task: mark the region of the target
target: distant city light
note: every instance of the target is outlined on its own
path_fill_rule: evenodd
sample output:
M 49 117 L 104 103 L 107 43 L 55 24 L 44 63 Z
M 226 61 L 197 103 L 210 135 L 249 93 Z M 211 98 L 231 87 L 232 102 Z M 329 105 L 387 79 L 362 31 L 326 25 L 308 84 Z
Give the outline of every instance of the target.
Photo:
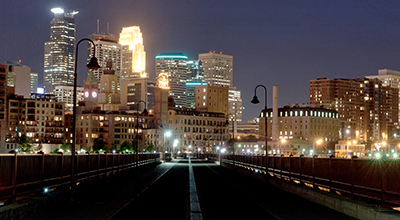
M 37 88 L 37 93 L 40 94 L 44 94 L 44 88 Z

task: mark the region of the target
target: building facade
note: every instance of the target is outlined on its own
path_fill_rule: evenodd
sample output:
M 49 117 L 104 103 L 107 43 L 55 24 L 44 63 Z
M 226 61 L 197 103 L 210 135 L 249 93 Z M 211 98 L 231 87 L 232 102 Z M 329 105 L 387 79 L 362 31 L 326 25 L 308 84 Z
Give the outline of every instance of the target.
M 104 150 L 111 151 L 112 149 L 119 150 L 122 143 L 126 141 L 131 143 L 135 140 L 136 134 L 139 134 L 139 150 L 146 148 L 144 136 L 147 134 L 147 130 L 152 128 L 153 124 L 152 116 L 142 115 L 137 116 L 136 114 L 92 110 L 90 111 L 82 111 L 77 114 L 77 125 L 76 129 L 77 135 L 77 144 L 82 149 L 90 150 L 93 146 L 95 139 L 101 140 L 104 144 Z M 71 142 L 71 133 L 67 131 L 65 137 L 67 142 Z M 66 122 L 72 123 L 72 115 L 68 115 L 69 121 L 67 118 Z M 139 125 L 139 129 L 135 129 Z
M 62 85 L 58 86 L 55 86 L 55 96 L 58 102 L 64 103 L 65 108 L 65 112 L 72 112 L 73 110 L 73 93 L 74 87 L 71 85 Z M 77 101 L 76 105 L 78 105 L 78 103 L 84 100 L 83 98 L 84 96 L 83 91 L 83 87 L 79 86 L 77 86 Z
M 119 40 L 119 44 L 122 45 L 122 54 L 123 58 L 122 65 L 122 79 L 130 77 L 147 77 L 146 68 L 146 54 L 144 50 L 143 37 L 139 26 L 132 26 L 128 27 L 123 27 L 123 28 L 120 34 Z
M 102 77 L 101 75 L 100 83 L 100 87 L 98 97 L 98 104 L 101 110 L 110 111 L 118 111 L 121 105 L 121 95 L 118 90 L 118 84 L 119 80 L 117 75 L 115 75 L 115 70 L 111 69 L 112 67 L 112 63 L 113 62 L 109 61 L 106 69 L 104 69 Z
M 399 132 L 395 129 L 398 125 L 399 103 L 399 93 L 398 89 L 387 86 L 381 81 L 377 79 L 335 79 L 317 78 L 319 79 L 310 81 L 310 103 L 319 106 L 326 108 L 336 110 L 339 114 L 340 124 L 340 139 L 352 138 L 358 136 L 361 141 L 375 141 L 381 139 L 386 135 L 392 135 Z
M 202 85 L 196 87 L 196 110 L 199 111 L 213 112 L 222 113 L 226 115 L 228 115 L 229 110 L 228 97 L 229 90 L 228 87 L 222 86 Z
M 30 73 L 30 94 L 36 93 L 37 92 L 38 84 L 38 74 L 36 73 Z
M 322 108 L 317 108 L 310 106 L 292 105 L 294 106 L 286 106 L 282 108 L 278 108 L 278 123 L 277 128 L 278 136 L 278 140 L 286 139 L 289 143 L 285 143 L 285 146 L 290 145 L 290 142 L 303 142 L 303 144 L 295 144 L 300 145 L 300 149 L 306 146 L 311 147 L 316 145 L 316 141 L 322 140 L 326 149 L 333 149 L 334 145 L 339 139 L 339 132 L 340 128 L 339 119 L 339 115 L 336 111 Z M 271 140 L 273 133 L 273 109 L 268 109 L 261 112 L 261 118 L 267 118 L 267 138 Z M 261 137 L 265 137 L 265 120 L 260 120 L 259 125 L 259 133 Z M 269 143 L 270 150 L 276 150 L 282 147 L 282 145 L 279 141 Z
M 148 78 L 129 78 L 122 81 L 121 100 L 121 106 L 128 110 L 137 110 L 137 103 L 141 100 L 146 101 L 146 106 L 142 103 L 139 104 L 139 110 L 142 111 L 145 107 L 149 110 L 153 110 L 154 108 L 155 96 L 156 80 Z
M 399 102 L 398 100 L 399 106 L 399 112 L 400 110 L 400 71 L 391 70 L 387 69 L 382 69 L 378 70 L 378 75 L 368 76 L 366 76 L 366 78 L 373 79 L 378 79 L 382 81 L 383 86 L 388 86 L 392 88 L 398 89 L 399 93 Z M 399 114 L 399 123 L 400 121 L 400 112 Z
M 242 122 L 242 114 L 243 108 L 241 96 L 241 91 L 238 90 L 234 87 L 230 88 L 229 89 L 229 96 L 228 100 L 229 106 L 228 105 L 229 110 L 229 114 L 233 115 L 233 118 L 235 118 L 235 122 L 240 123 Z
M 186 82 L 186 108 L 196 109 L 196 87 L 199 86 L 205 86 L 208 84 L 204 82 Z
M 54 18 L 51 22 L 50 31 L 50 41 L 44 43 L 44 89 L 47 94 L 54 94 L 55 85 L 64 85 L 73 84 L 73 80 L 75 59 L 75 15 L 79 12 L 75 11 L 64 12 L 64 10 L 60 8 L 54 8 L 51 10 L 54 14 Z
M 203 53 L 199 54 L 198 57 L 202 62 L 204 73 L 204 79 L 206 83 L 217 86 L 224 86 L 233 87 L 233 56 L 220 53 L 213 51 L 215 52 Z
M 6 140 L 7 122 L 6 118 L 7 106 L 6 102 L 7 98 L 7 77 L 6 79 L 8 72 L 8 65 L 2 64 L 0 64 L 0 152 L 6 152 Z
M 211 152 L 218 146 L 226 146 L 229 136 L 228 126 L 226 123 L 226 118 L 224 113 L 203 112 L 185 108 L 183 109 L 172 109 L 168 110 L 168 124 L 164 129 L 164 131 L 171 131 L 171 137 L 166 138 L 165 144 L 168 150 L 168 146 L 171 152 L 173 149 L 173 142 L 177 140 L 181 152 L 183 147 L 187 150 L 191 149 L 202 152 Z M 174 150 L 177 152 L 178 148 Z
M 100 83 L 101 76 L 105 73 L 104 72 L 107 66 L 107 62 L 111 61 L 112 65 L 112 69 L 116 72 L 114 73 L 118 79 L 117 86 L 118 84 L 117 90 L 120 94 L 120 86 L 122 67 L 122 46 L 118 42 L 118 38 L 110 34 L 92 34 L 87 38 L 93 40 L 96 48 L 95 52 L 95 56 L 97 59 L 98 63 L 102 68 L 95 70 L 88 70 L 88 71 L 93 71 L 93 73 Z M 88 43 L 88 63 L 93 55 L 93 45 Z
M 13 143 L 17 142 L 17 138 L 24 134 L 28 137 L 29 142 L 34 143 L 44 143 L 61 144 L 63 143 L 64 123 L 64 104 L 57 101 L 54 95 L 32 94 L 30 99 L 26 99 L 21 96 L 17 96 L 13 95 L 9 96 L 7 103 L 8 108 L 7 111 L 7 142 Z
M 188 57 L 180 53 L 171 54 L 169 53 L 163 53 L 155 57 L 156 67 L 156 74 L 158 78 L 161 73 L 165 73 L 168 75 L 169 85 L 169 95 L 174 99 L 175 103 L 175 107 L 182 108 L 186 106 L 186 88 L 187 66 L 187 61 Z
M 22 65 L 20 62 L 16 61 L 7 61 L 6 63 L 8 64 L 9 70 L 7 76 L 7 86 L 12 87 L 14 87 L 14 90 L 15 94 L 22 96 L 25 98 L 29 98 L 30 97 L 31 89 L 31 68 L 27 66 Z

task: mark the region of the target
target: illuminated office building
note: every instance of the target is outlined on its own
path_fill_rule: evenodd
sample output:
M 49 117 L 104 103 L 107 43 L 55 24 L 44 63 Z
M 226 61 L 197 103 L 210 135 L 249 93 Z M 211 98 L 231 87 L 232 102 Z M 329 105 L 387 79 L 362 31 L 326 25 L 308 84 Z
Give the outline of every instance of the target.
M 94 41 L 95 47 L 96 47 L 95 56 L 97 59 L 99 64 L 102 68 L 95 70 L 87 70 L 89 71 L 93 71 L 93 73 L 96 78 L 100 83 L 101 75 L 102 77 L 107 66 L 107 62 L 112 61 L 112 68 L 115 73 L 114 75 L 118 78 L 117 87 L 117 93 L 120 93 L 120 88 L 122 65 L 122 46 L 118 42 L 118 38 L 110 34 L 104 35 L 106 34 L 91 34 L 88 38 Z M 92 44 L 88 44 L 88 62 L 93 54 L 93 48 Z
M 233 115 L 232 116 L 231 119 L 235 121 L 235 123 L 241 123 L 242 121 L 242 108 L 243 110 L 241 95 L 241 91 L 237 90 L 234 86 L 233 88 L 229 88 L 229 96 L 228 100 L 229 104 L 229 114 Z
M 55 97 L 59 103 L 64 103 L 65 108 L 65 112 L 72 112 L 73 110 L 73 92 L 74 88 L 73 85 L 59 85 L 61 86 L 56 86 L 55 89 L 54 94 L 55 92 Z M 83 87 L 79 86 L 77 86 L 77 95 L 76 106 L 78 106 L 78 103 L 84 100 L 83 97 Z
M 385 86 L 389 86 L 389 87 L 398 89 L 399 91 L 399 112 L 400 110 L 400 71 L 396 71 L 387 69 L 381 69 L 379 70 L 378 71 L 378 75 L 366 76 L 366 78 L 373 79 L 377 79 L 381 80 L 383 85 Z M 400 121 L 400 111 L 399 113 L 399 123 Z
M 187 82 L 204 82 L 204 72 L 202 64 L 202 61 L 198 60 L 190 60 L 192 61 L 187 61 Z
M 51 22 L 50 33 L 50 41 L 44 43 L 44 86 L 46 94 L 54 94 L 55 85 L 64 85 L 73 84 L 73 79 L 75 59 L 75 15 L 79 12 L 75 11 L 64 12 L 64 10 L 60 8 L 54 8 L 50 10 L 54 13 L 54 17 Z
M 195 87 L 201 85 L 206 85 L 208 84 L 204 82 L 204 75 L 202 63 L 200 60 L 190 60 L 192 61 L 187 61 L 187 70 L 186 91 L 186 108 L 190 108 L 194 109 L 195 107 Z
M 169 88 L 169 95 L 173 98 L 175 103 L 175 107 L 182 108 L 186 106 L 186 90 L 187 66 L 187 59 L 189 58 L 181 53 L 163 53 L 155 57 L 156 61 L 156 74 L 158 77 L 160 73 L 166 73 L 168 76 L 170 90 Z
M 31 93 L 35 93 L 37 92 L 38 84 L 38 73 L 30 73 L 30 93 L 33 94 Z
M 233 56 L 215 52 L 210 52 L 208 53 L 203 53 L 198 55 L 198 57 L 202 62 L 204 73 L 204 80 L 209 84 L 217 86 L 226 86 L 233 87 Z
M 137 110 L 137 103 L 141 100 L 146 101 L 146 110 L 154 110 L 154 97 L 156 85 L 156 80 L 148 78 L 129 78 L 129 79 L 122 81 L 121 98 L 121 106 L 129 110 Z M 139 111 L 142 111 L 145 107 L 143 103 L 139 103 Z
M 122 64 L 122 79 L 128 78 L 141 77 L 147 77 L 146 68 L 145 70 L 146 60 L 146 54 L 144 50 L 143 39 L 141 31 L 139 26 L 132 26 L 130 27 L 123 27 L 122 31 L 120 34 L 119 42 L 122 46 L 122 57 L 123 55 Z

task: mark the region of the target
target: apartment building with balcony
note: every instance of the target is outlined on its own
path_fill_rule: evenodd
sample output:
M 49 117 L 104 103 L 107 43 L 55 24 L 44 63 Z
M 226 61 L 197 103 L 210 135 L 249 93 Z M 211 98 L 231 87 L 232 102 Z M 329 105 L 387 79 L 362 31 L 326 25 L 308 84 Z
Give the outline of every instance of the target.
M 30 99 L 26 99 L 22 96 L 10 95 L 7 100 L 7 121 L 6 142 L 12 143 L 16 142 L 17 138 L 24 134 L 26 135 L 31 143 L 42 143 L 61 144 L 63 143 L 64 123 L 64 103 L 58 102 L 54 95 L 32 94 Z

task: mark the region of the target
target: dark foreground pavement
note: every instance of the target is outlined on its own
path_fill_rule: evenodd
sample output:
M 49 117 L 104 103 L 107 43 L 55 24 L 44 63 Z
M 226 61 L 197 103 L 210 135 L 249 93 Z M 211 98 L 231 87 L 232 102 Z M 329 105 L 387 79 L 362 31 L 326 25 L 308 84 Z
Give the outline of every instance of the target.
M 137 179 L 134 172 L 124 174 L 81 188 L 77 194 L 77 203 L 72 205 L 66 200 L 61 200 L 59 204 L 49 207 L 34 215 L 30 216 L 26 219 L 177 219 L 301 219 L 355 219 L 322 206 L 257 181 L 207 161 L 192 159 L 190 164 L 188 159 L 181 159 L 170 163 L 162 164 L 142 174 Z M 198 197 L 200 212 L 196 210 L 195 215 L 193 209 Z M 190 184 L 191 175 L 197 184 Z M 198 192 L 193 191 L 194 185 Z

